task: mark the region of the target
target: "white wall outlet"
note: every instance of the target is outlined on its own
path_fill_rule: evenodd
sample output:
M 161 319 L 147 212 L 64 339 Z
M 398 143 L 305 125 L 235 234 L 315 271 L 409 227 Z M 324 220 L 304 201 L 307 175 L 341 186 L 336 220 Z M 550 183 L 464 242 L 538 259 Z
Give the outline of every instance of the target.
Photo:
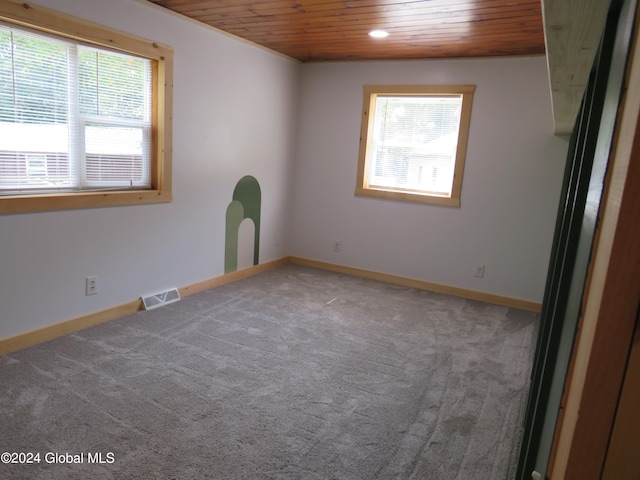
M 86 277 L 86 296 L 99 294 L 98 293 L 98 277 L 96 276 L 89 276 L 91 277 Z
M 337 253 L 341 252 L 341 241 L 337 240 L 335 240 L 333 246 L 333 250 L 336 254 Z
M 474 267 L 474 277 L 479 278 L 483 278 L 484 274 L 485 265 L 483 264 L 475 264 Z

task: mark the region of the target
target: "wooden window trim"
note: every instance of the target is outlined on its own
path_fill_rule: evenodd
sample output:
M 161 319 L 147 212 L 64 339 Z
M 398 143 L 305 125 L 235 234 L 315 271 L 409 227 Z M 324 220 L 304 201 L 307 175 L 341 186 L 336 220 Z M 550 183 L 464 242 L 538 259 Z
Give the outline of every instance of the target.
M 86 192 L 0 196 L 0 214 L 21 213 L 36 211 L 45 211 L 168 202 L 172 200 L 171 180 L 172 172 L 172 111 L 173 89 L 173 48 L 121 32 L 49 9 L 32 4 L 10 0 L 0 0 L 0 20 L 17 25 L 125 53 L 144 57 L 152 61 L 153 84 L 152 89 L 152 136 L 151 189 L 145 190 Z
M 363 90 L 363 102 L 358 161 L 357 179 L 355 195 L 392 200 L 457 207 L 460 207 L 460 199 L 462 187 L 462 183 L 471 115 L 471 109 L 475 85 L 364 85 Z M 452 189 L 451 196 L 447 196 L 396 189 L 387 189 L 369 186 L 367 178 L 369 145 L 369 132 L 373 129 L 374 115 L 369 113 L 375 111 L 375 102 L 378 95 L 408 96 L 423 95 L 452 95 L 450 94 L 462 95 L 463 99 Z

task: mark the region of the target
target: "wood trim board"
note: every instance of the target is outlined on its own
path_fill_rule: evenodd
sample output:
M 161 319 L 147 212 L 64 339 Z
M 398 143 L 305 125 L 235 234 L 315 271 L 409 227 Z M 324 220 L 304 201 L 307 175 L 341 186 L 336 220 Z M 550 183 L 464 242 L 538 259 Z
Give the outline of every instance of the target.
M 0 355 L 2 355 L 41 343 L 93 326 L 131 314 L 141 309 L 142 305 L 141 300 L 137 300 L 101 311 L 51 325 L 28 332 L 4 339 L 0 341 Z
M 410 287 L 418 289 L 436 292 L 489 303 L 532 311 L 539 312 L 542 304 L 534 302 L 502 296 L 440 284 L 363 269 L 292 256 L 290 260 L 292 263 L 314 267 L 351 275 L 367 278 Z

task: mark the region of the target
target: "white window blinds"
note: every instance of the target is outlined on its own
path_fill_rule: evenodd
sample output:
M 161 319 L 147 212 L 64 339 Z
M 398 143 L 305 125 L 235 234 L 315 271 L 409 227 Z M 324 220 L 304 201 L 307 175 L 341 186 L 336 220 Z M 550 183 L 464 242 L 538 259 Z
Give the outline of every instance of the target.
M 371 158 L 368 174 L 369 185 L 374 187 L 413 191 L 445 196 L 451 196 L 454 175 L 463 95 L 394 96 L 381 96 L 376 96 L 373 129 L 369 154 Z
M 92 47 L 61 38 L 36 33 L 23 29 L 0 24 L 0 195 L 53 191 L 146 189 L 151 187 L 150 157 L 151 131 L 151 60 Z

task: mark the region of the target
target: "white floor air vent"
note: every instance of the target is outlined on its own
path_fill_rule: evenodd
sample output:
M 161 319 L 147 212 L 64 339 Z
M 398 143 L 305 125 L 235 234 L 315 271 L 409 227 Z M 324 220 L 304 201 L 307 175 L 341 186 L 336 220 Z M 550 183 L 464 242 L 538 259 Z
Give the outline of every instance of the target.
M 163 292 L 148 296 L 142 298 L 145 310 L 149 310 L 157 308 L 161 306 L 176 302 L 181 299 L 179 292 L 176 288 L 173 288 L 164 292 Z

